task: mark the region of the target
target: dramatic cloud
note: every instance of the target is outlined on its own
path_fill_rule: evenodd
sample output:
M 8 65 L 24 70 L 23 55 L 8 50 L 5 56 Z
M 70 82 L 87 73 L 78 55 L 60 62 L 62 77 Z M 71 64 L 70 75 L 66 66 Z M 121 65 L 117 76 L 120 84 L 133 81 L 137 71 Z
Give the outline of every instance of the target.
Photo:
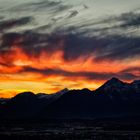
M 136 0 L 127 2 L 118 0 L 116 4 L 112 4 L 113 0 L 106 2 L 102 0 L 96 1 L 85 0 L 81 2 L 77 0 L 68 1 L 64 0 L 37 0 L 21 1 L 13 0 L 14 2 L 7 0 L 6 1 L 0 0 L 0 87 L 5 94 L 4 89 L 7 91 L 14 89 L 9 93 L 17 94 L 15 90 L 20 91 L 25 91 L 30 90 L 36 92 L 46 92 L 51 93 L 64 88 L 86 88 L 95 89 L 100 86 L 103 82 L 112 77 L 117 77 L 128 82 L 140 78 L 140 35 L 139 37 L 140 16 L 139 9 L 136 7 L 140 1 Z
M 8 33 L 3 35 L 1 40 L 1 46 L 0 50 L 1 58 L 3 58 L 3 64 L 9 62 L 13 63 L 12 62 L 12 58 L 14 61 L 14 57 L 11 57 L 11 54 L 13 54 L 17 52 L 22 51 L 26 57 L 33 58 L 37 57 L 40 58 L 44 55 L 46 55 L 46 59 L 48 57 L 52 58 L 57 54 L 61 54 L 60 59 L 66 63 L 69 61 L 72 62 L 81 59 L 83 62 L 91 58 L 94 66 L 95 61 L 99 62 L 106 61 L 106 62 L 115 61 L 119 63 L 122 61 L 126 62 L 124 61 L 131 59 L 135 59 L 135 58 L 139 59 L 140 49 L 139 45 L 140 41 L 139 37 L 131 37 L 111 36 L 107 36 L 103 38 L 97 37 L 88 37 L 80 35 L 74 34 L 61 35 L 55 34 L 45 34 L 30 32 L 20 33 Z M 22 53 L 17 56 L 22 57 Z
M 139 58 L 140 52 L 140 39 L 137 37 L 133 37 L 113 36 L 107 36 L 103 38 L 95 37 L 88 37 L 75 34 L 60 35 L 56 34 L 42 34 L 31 32 L 26 32 L 22 34 L 16 33 L 8 33 L 3 35 L 2 38 L 1 46 L 0 51 L 1 55 L 5 52 L 9 53 L 12 49 L 16 47 L 21 48 L 26 53 L 30 56 L 35 55 L 33 56 L 39 55 L 43 52 L 42 51 L 46 52 L 48 55 L 52 55 L 58 51 L 62 51 L 63 53 L 63 57 L 65 61 L 73 61 L 80 58 L 87 59 L 91 57 L 97 61 L 120 61 L 132 58 Z

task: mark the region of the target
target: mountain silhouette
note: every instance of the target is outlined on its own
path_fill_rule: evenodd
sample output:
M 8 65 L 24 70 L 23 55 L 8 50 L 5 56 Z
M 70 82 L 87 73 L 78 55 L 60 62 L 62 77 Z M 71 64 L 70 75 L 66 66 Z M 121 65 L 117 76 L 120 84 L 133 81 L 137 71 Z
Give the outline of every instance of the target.
M 0 118 L 6 119 L 4 118 L 12 119 L 17 118 L 22 119 L 27 118 L 50 119 L 71 119 L 75 118 L 80 119 L 89 119 L 109 117 L 139 116 L 140 114 L 139 108 L 140 106 L 140 81 L 138 80 L 131 83 L 126 83 L 116 78 L 113 78 L 104 83 L 104 84 L 94 91 L 88 90 L 90 89 L 75 90 L 71 90 L 65 89 L 61 91 L 51 95 L 43 93 L 35 94 L 31 92 L 27 92 L 21 93 L 10 99 L 3 104 L 0 104 Z
M 101 93 L 106 96 L 107 96 L 111 97 L 109 98 L 113 100 L 114 98 L 114 100 L 118 98 L 118 99 L 123 100 L 123 99 L 126 100 L 133 94 L 135 93 L 135 91 L 130 84 L 126 83 L 123 82 L 116 78 L 113 78 L 111 79 L 105 83 L 95 91 L 97 95 L 98 94 L 102 94 Z

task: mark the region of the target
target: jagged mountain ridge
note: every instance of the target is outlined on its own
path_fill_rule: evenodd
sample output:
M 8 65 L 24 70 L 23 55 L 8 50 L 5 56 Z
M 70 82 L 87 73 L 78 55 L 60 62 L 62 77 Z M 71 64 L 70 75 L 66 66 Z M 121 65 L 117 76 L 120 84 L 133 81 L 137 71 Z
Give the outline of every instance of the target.
M 22 93 L 17 95 L 11 99 L 5 104 L 4 104 L 1 109 L 5 111 L 0 111 L 0 115 L 4 118 L 9 117 L 7 118 L 13 117 L 11 118 L 18 117 L 23 117 L 44 118 L 53 118 L 57 119 L 62 118 L 88 118 L 112 116 L 121 116 L 130 115 L 134 116 L 136 115 L 140 115 L 139 106 L 140 108 L 140 81 L 135 81 L 131 83 L 127 83 L 123 82 L 116 78 L 112 78 L 106 82 L 100 87 L 96 90 L 95 91 L 91 91 L 87 89 L 77 90 L 71 90 L 65 89 L 60 92 L 57 93 L 52 95 L 42 94 L 38 94 L 36 95 L 30 92 Z M 27 115 L 22 115 L 25 114 Z

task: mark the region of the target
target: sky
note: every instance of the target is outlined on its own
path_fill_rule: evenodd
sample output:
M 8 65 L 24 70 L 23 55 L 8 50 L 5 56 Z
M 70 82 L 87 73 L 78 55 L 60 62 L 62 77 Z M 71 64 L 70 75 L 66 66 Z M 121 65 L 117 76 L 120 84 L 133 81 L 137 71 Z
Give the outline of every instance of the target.
M 107 80 L 113 77 L 116 77 L 127 82 L 140 79 L 140 4 L 140 0 L 69 0 L 10 0 L 0 0 L 0 97 L 12 97 L 20 92 L 29 91 L 36 93 L 54 93 L 65 88 L 76 89 L 88 88 L 92 90 L 95 90 Z

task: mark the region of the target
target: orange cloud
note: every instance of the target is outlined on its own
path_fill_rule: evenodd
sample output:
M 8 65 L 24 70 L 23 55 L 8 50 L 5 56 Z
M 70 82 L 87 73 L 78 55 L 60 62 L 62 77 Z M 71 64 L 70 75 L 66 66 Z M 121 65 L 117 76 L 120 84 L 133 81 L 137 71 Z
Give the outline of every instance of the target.
M 98 87 L 106 80 L 110 77 L 116 75 L 121 77 L 127 81 L 130 81 L 131 79 L 123 77 L 121 71 L 130 67 L 135 67 L 140 65 L 139 60 L 135 60 L 115 61 L 109 62 L 111 61 L 96 61 L 95 56 L 90 54 L 87 58 L 81 56 L 74 60 L 68 61 L 64 58 L 64 50 L 65 44 L 63 38 L 62 38 L 56 43 L 49 47 L 57 45 L 59 49 L 54 50 L 51 52 L 46 50 L 44 47 L 40 48 L 38 54 L 34 53 L 33 49 L 31 53 L 26 52 L 24 46 L 21 45 L 22 38 L 20 38 L 15 41 L 13 41 L 12 45 L 8 49 L 1 52 L 0 59 L 0 89 L 2 89 L 0 92 L 0 97 L 11 97 L 22 91 L 32 91 L 36 93 L 39 92 L 53 93 L 64 88 L 77 89 L 88 88 L 92 90 Z M 139 75 L 139 71 L 133 71 L 132 74 Z

